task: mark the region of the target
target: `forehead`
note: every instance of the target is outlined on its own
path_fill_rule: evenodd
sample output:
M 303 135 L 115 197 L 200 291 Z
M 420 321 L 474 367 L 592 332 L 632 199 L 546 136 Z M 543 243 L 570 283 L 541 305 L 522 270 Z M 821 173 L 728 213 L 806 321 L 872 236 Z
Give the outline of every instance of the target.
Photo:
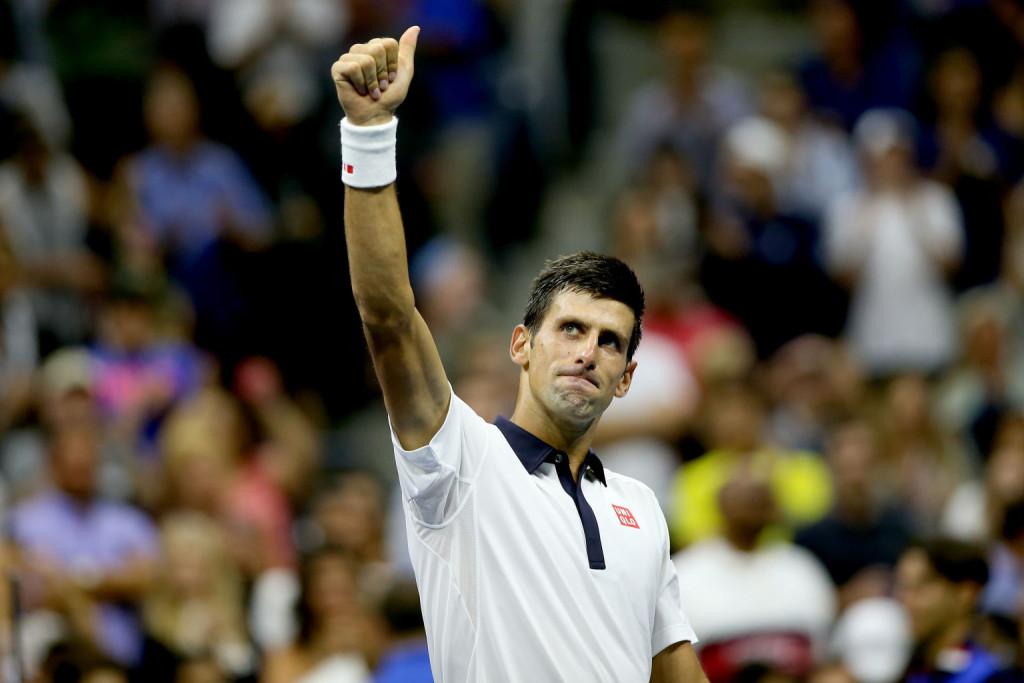
M 900 559 L 897 568 L 897 576 L 903 585 L 915 585 L 929 582 L 934 579 L 940 578 L 931 565 L 926 554 L 918 548 L 913 548 L 905 553 Z
M 628 338 L 635 323 L 635 317 L 631 308 L 622 302 L 612 299 L 596 297 L 592 293 L 572 291 L 562 291 L 554 295 L 545 320 L 546 323 L 561 322 L 571 318 L 591 326 L 596 326 L 617 331 Z

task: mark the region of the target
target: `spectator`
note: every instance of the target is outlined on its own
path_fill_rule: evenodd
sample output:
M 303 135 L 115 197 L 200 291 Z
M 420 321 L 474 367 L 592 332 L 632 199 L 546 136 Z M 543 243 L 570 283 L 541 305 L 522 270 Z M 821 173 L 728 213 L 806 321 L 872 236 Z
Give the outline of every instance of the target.
M 313 503 L 312 518 L 321 535 L 321 544 L 346 552 L 358 572 L 368 565 L 379 565 L 385 562 L 383 542 L 384 512 L 384 497 L 380 485 L 368 472 L 353 471 L 339 475 L 327 485 Z
M 880 483 L 882 454 L 878 435 L 867 421 L 853 419 L 840 423 L 830 431 L 826 456 L 831 471 L 835 497 L 832 510 L 818 522 L 798 530 L 794 541 L 810 551 L 822 562 L 839 591 L 841 605 L 846 606 L 861 599 L 886 595 L 892 586 L 892 571 L 901 553 L 909 541 L 911 532 L 905 516 L 892 497 L 887 497 Z
M 85 174 L 76 161 L 66 153 L 50 147 L 28 118 L 22 118 L 15 126 L 15 154 L 0 166 L 0 232 L 13 260 L 14 283 L 24 290 L 32 304 L 41 355 L 46 355 L 63 345 L 81 343 L 89 331 L 88 296 L 97 292 L 104 284 L 104 270 L 99 260 L 87 247 L 88 217 L 88 193 Z
M 917 683 L 945 680 L 958 675 L 968 677 L 973 681 L 996 681 L 1004 665 L 974 642 L 974 609 L 978 598 L 988 579 L 988 568 L 982 552 L 974 546 L 942 539 L 910 547 L 901 557 L 897 567 L 897 593 L 909 616 L 914 643 L 913 655 L 905 675 L 907 680 Z
M 428 654 L 426 637 L 417 589 L 414 580 L 397 580 L 387 592 L 382 603 L 382 612 L 387 625 L 387 644 L 377 665 L 374 675 L 374 683 L 432 683 L 433 679 Z
M 209 654 L 221 674 L 234 680 L 254 675 L 256 667 L 255 654 L 248 643 L 244 619 L 243 586 L 240 574 L 227 551 L 221 528 L 213 521 L 197 513 L 171 513 L 161 523 L 162 553 L 161 569 L 142 602 L 144 621 L 149 642 L 140 673 L 147 681 L 168 680 L 176 668 Z M 178 665 L 169 667 L 160 656 L 163 652 Z
M 718 66 L 709 64 L 711 28 L 707 17 L 696 11 L 675 11 L 667 14 L 658 24 L 658 39 L 666 72 L 663 80 L 642 88 L 632 97 L 619 129 L 619 152 L 632 174 L 648 166 L 660 147 L 666 144 L 688 162 L 700 188 L 709 188 L 718 144 L 726 128 L 750 113 L 752 107 L 745 87 L 739 79 Z
M 881 396 L 876 407 L 876 425 L 882 440 L 882 468 L 888 472 L 883 478 L 890 486 L 888 494 L 903 502 L 907 519 L 918 535 L 934 534 L 943 509 L 957 484 L 972 474 L 973 464 L 934 416 L 931 402 L 932 386 L 928 379 L 918 374 L 907 373 L 890 379 L 882 388 Z
M 722 533 L 724 521 L 719 502 L 721 488 L 737 473 L 755 473 L 769 483 L 779 515 L 770 521 L 767 536 L 771 538 L 789 538 L 797 527 L 816 521 L 826 514 L 831 504 L 832 487 L 827 469 L 815 453 L 783 450 L 766 441 L 766 408 L 763 397 L 749 383 L 734 382 L 709 389 L 704 405 L 703 422 L 706 430 L 707 452 L 682 466 L 675 477 L 675 513 L 668 519 L 675 543 L 685 545 Z
M 942 517 L 941 528 L 943 533 L 959 540 L 981 543 L 993 538 L 1000 525 L 1003 506 L 1024 495 L 1024 418 L 1018 413 L 1010 413 L 1000 420 L 994 434 L 982 477 L 961 482 L 948 501 Z
M 894 683 L 900 680 L 909 660 L 912 645 L 909 620 L 905 611 L 897 600 L 889 597 L 877 597 L 858 600 L 843 611 L 837 620 L 833 631 L 830 649 L 837 659 L 841 674 L 845 674 L 846 679 L 837 679 L 836 683 Z
M 951 192 L 939 184 L 920 178 L 913 162 L 913 119 L 905 111 L 871 110 L 859 120 L 854 134 L 866 168 L 867 188 L 862 192 L 840 196 L 831 203 L 826 224 L 826 249 L 828 266 L 834 278 L 850 289 L 851 302 L 845 332 L 869 376 L 884 376 L 906 370 L 936 372 L 944 369 L 953 358 L 955 346 L 950 279 L 961 260 L 964 240 L 960 211 Z
M 162 420 L 174 406 L 197 392 L 206 380 L 208 374 L 208 361 L 195 347 L 186 342 L 168 338 L 159 327 L 159 301 L 157 292 L 147 291 L 144 287 L 125 283 L 110 292 L 101 310 L 98 339 L 90 351 L 93 386 L 101 417 L 126 446 L 149 458 L 155 457 L 155 439 Z
M 23 295 L 3 293 L 4 287 L 0 282 L 0 434 L 4 433 L 21 420 L 30 407 L 33 375 L 38 361 L 38 349 L 31 303 Z M 0 252 L 0 262 L 4 258 Z
M 800 67 L 799 76 L 811 106 L 818 115 L 849 130 L 867 110 L 879 107 L 908 107 L 913 103 L 920 71 L 920 58 L 914 45 L 908 41 L 900 39 L 894 30 L 892 16 L 900 11 L 898 5 L 866 5 L 848 0 L 815 0 L 809 4 L 810 22 L 818 44 L 818 53 L 805 61 Z
M 782 447 L 797 450 L 824 452 L 826 444 L 828 427 L 838 419 L 860 408 L 865 394 L 864 382 L 859 369 L 845 346 L 818 335 L 804 335 L 787 343 L 761 365 L 764 388 L 771 405 L 771 438 Z
M 246 578 L 253 579 L 272 568 L 294 568 L 296 561 L 295 547 L 291 536 L 292 512 L 284 493 L 270 478 L 260 462 L 243 451 L 245 433 L 237 407 L 229 395 L 209 390 L 182 406 L 167 421 L 161 435 L 161 445 L 165 460 L 168 489 L 165 504 L 204 513 L 222 524 L 236 560 Z
M 88 644 L 74 641 L 63 643 L 59 643 L 52 649 L 47 658 L 41 680 L 57 683 L 71 682 L 78 683 L 129 683 L 128 670 L 116 662 L 104 656 Z
M 988 458 L 999 421 L 1003 416 L 1024 405 L 1024 374 L 1019 371 L 1024 362 L 1014 328 L 1020 302 L 1008 288 L 998 286 L 976 288 L 961 295 L 957 302 L 958 328 L 961 340 L 956 364 L 946 372 L 934 390 L 937 420 L 981 461 Z
M 670 271 L 682 277 L 693 276 L 701 247 L 699 240 L 705 200 L 699 192 L 693 170 L 684 158 L 668 144 L 659 147 L 639 174 L 639 178 L 616 201 L 611 221 L 610 245 L 612 253 L 643 272 L 647 281 L 651 277 L 646 271 Z
M 815 225 L 819 226 L 831 197 L 853 190 L 860 182 L 860 173 L 847 136 L 841 128 L 825 123 L 813 116 L 808 104 L 806 94 L 794 76 L 783 71 L 765 77 L 760 94 L 760 108 L 763 115 L 778 126 L 786 139 L 786 161 L 777 175 L 775 184 L 781 213 L 802 217 Z
M 919 158 L 923 170 L 953 190 L 963 211 L 965 234 L 964 257 L 955 281 L 960 290 L 990 283 L 999 275 L 1005 227 L 1002 204 L 1002 191 L 1019 178 L 1022 169 L 1021 142 L 1002 130 L 990 120 L 990 114 L 984 107 L 985 85 L 979 61 L 969 49 L 959 47 L 949 49 L 938 56 L 932 69 L 929 90 L 934 108 L 934 121 L 924 129 L 919 146 Z
M 360 602 L 361 598 L 354 568 L 344 552 L 325 548 L 304 558 L 300 568 L 300 595 L 297 607 L 300 627 L 297 640 L 292 646 L 267 653 L 260 683 L 313 683 L 330 681 L 338 683 L 368 683 L 372 680 L 365 653 L 374 648 L 368 616 Z
M 252 433 L 254 457 L 271 482 L 286 495 L 294 510 L 300 508 L 320 464 L 321 446 L 316 426 L 285 390 L 284 379 L 279 368 L 271 359 L 264 357 L 249 357 L 237 365 L 234 374 L 233 390 Z
M 455 240 L 442 236 L 431 239 L 414 254 L 410 261 L 410 276 L 419 309 L 437 341 L 442 360 L 451 363 L 456 362 L 461 352 L 460 340 L 466 337 L 487 318 L 488 312 L 485 302 L 485 281 L 486 263 L 478 251 Z
M 9 525 L 11 538 L 21 554 L 25 575 L 25 606 L 29 610 L 49 606 L 64 614 L 72 631 L 93 642 L 106 654 L 127 665 L 138 664 L 142 646 L 142 630 L 134 607 L 152 580 L 158 553 L 156 529 L 142 512 L 128 505 L 105 500 L 97 496 L 98 434 L 85 425 L 60 429 L 52 437 L 50 455 L 52 488 L 14 507 L 10 514 Z
M 703 668 L 712 683 L 725 683 L 741 680 L 740 673 L 747 666 L 761 663 L 790 676 L 806 676 L 825 653 L 826 639 L 836 611 L 836 595 L 831 581 L 821 564 L 805 550 L 788 542 L 769 542 L 761 536 L 776 515 L 770 483 L 751 470 L 734 473 L 719 490 L 718 499 L 722 520 L 721 534 L 693 545 L 673 556 L 681 586 L 701 586 L 700 590 L 684 590 L 683 604 L 695 629 L 702 633 L 697 649 Z
M 232 250 L 254 250 L 263 247 L 271 238 L 271 216 L 268 201 L 239 156 L 234 151 L 201 135 L 199 102 L 192 84 L 182 72 L 167 68 L 155 71 L 149 83 L 143 108 L 151 143 L 121 165 L 119 175 L 137 202 L 142 214 L 142 229 L 147 230 L 170 261 L 170 271 L 189 294 L 197 313 L 197 338 L 201 344 L 226 351 L 218 345 L 238 342 L 235 328 L 245 311 L 239 271 L 245 264 L 228 264 Z
M 762 117 L 744 119 L 726 132 L 722 149 L 724 177 L 706 232 L 708 252 L 701 266 L 701 280 L 710 298 L 744 322 L 757 345 L 759 355 L 764 358 L 795 337 L 807 333 L 836 334 L 840 329 L 844 295 L 827 278 L 818 260 L 818 228 L 802 217 L 781 212 L 778 201 L 779 183 L 787 163 L 787 138 L 780 126 Z M 791 305 L 796 300 L 802 301 L 800 306 Z

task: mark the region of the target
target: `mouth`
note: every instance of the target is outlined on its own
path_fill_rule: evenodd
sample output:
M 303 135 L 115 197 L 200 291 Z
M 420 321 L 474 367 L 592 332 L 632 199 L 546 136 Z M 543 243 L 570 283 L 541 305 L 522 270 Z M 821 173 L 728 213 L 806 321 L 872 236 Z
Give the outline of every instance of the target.
M 584 372 L 567 372 L 560 375 L 567 378 L 575 384 L 577 384 L 599 388 L 599 383 L 590 373 Z

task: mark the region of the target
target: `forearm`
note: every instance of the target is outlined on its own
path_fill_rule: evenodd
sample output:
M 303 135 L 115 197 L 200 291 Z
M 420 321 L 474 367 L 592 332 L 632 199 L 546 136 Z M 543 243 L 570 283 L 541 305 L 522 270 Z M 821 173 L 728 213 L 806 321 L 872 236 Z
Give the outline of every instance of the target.
M 122 568 L 108 572 L 96 577 L 86 577 L 75 582 L 91 598 L 98 601 L 116 602 L 120 601 L 131 602 L 141 599 L 148 590 L 153 578 L 155 566 L 152 560 L 138 559 L 132 561 Z
M 403 223 L 400 215 L 394 183 L 385 187 L 366 189 L 346 187 L 345 212 L 345 228 L 352 288 L 362 320 L 369 329 L 406 325 L 411 319 L 414 307 L 414 297 L 409 278 Z
M 709 683 L 690 642 L 678 642 L 668 647 L 653 658 L 652 666 L 651 683 Z

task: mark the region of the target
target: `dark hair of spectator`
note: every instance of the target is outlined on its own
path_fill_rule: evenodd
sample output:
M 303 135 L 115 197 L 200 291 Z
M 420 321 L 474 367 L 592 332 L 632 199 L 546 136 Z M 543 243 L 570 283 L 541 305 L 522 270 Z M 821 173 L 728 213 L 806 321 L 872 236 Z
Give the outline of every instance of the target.
M 627 351 L 627 359 L 632 359 L 642 334 L 642 318 L 645 306 L 644 293 L 633 270 L 619 259 L 590 252 L 579 252 L 549 261 L 532 282 L 523 321 L 522 323 L 535 335 L 551 306 L 555 295 L 565 292 L 586 293 L 598 298 L 618 301 L 631 308 L 635 317 L 634 327 Z
M 402 636 L 424 631 L 424 625 L 418 591 L 415 582 L 408 579 L 395 581 L 388 589 L 381 604 L 381 610 L 389 628 L 395 636 Z
M 98 651 L 90 644 L 77 641 L 63 641 L 55 644 L 49 651 L 43 664 L 44 675 L 54 683 L 77 683 L 93 672 L 110 670 L 124 673 L 124 669 L 118 664 Z
M 984 587 L 989 577 L 989 568 L 983 549 L 975 544 L 948 538 L 936 538 L 913 544 L 923 552 L 934 571 L 941 577 L 954 584 L 970 582 Z
M 300 595 L 295 608 L 298 621 L 299 630 L 297 641 L 299 645 L 307 645 L 315 633 L 317 616 L 311 603 L 311 591 L 318 563 L 325 558 L 335 558 L 341 560 L 349 566 L 354 578 L 355 574 L 355 567 L 350 553 L 343 549 L 333 546 L 323 546 L 302 556 L 299 565 L 299 573 Z
M 1018 498 L 1009 502 L 1003 507 L 1002 516 L 999 532 L 1002 540 L 1013 540 L 1019 538 L 1024 532 L 1024 498 Z

